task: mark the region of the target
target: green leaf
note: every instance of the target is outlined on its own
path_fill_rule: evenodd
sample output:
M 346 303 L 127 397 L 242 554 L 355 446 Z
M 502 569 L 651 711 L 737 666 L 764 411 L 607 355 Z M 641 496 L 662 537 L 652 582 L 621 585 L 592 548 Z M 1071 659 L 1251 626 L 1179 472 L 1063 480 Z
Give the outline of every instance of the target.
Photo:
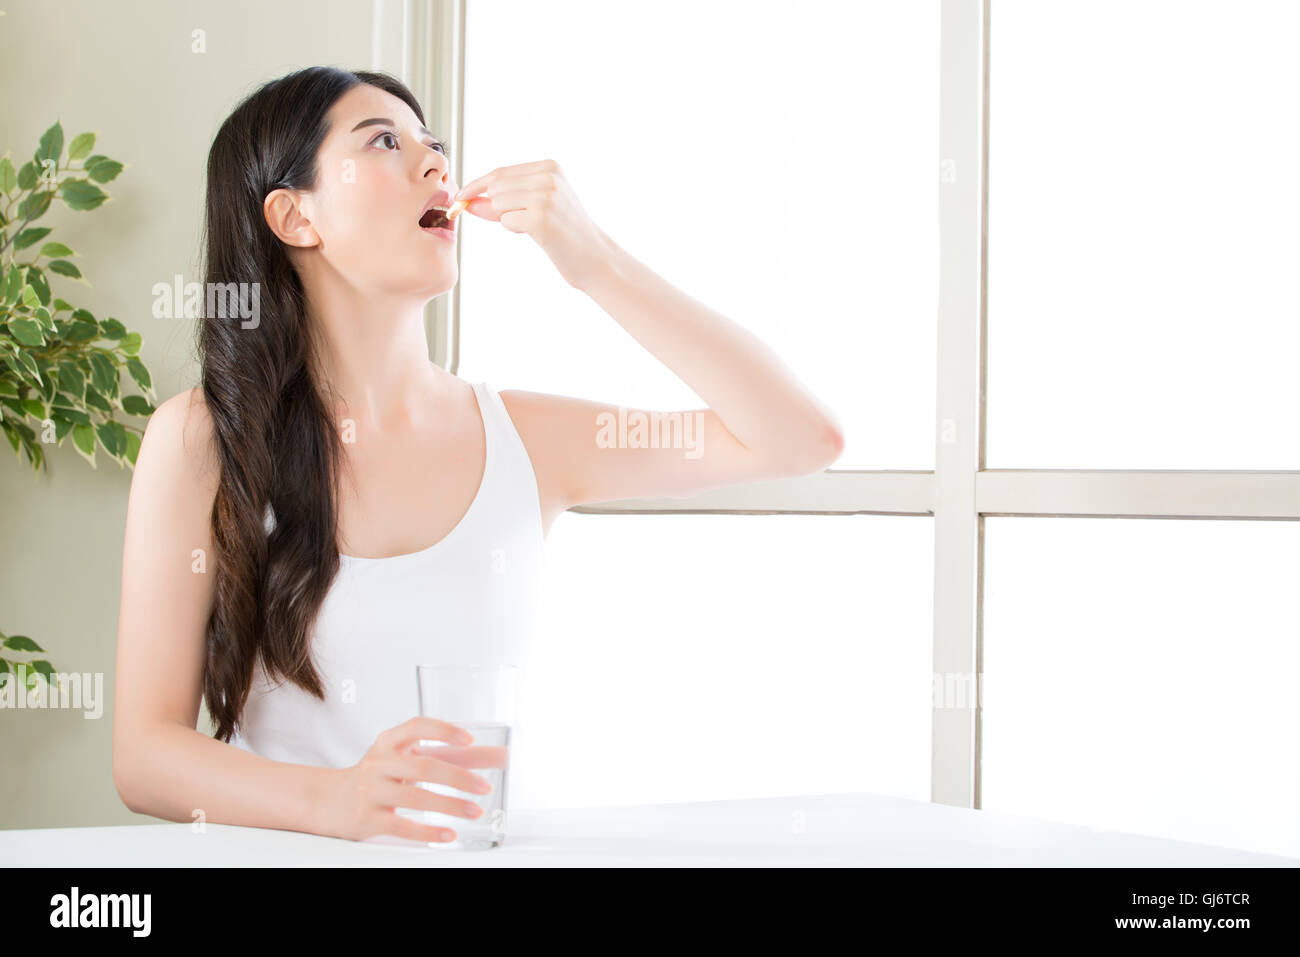
M 23 284 L 22 279 L 22 269 L 15 265 L 8 270 L 3 290 L 3 299 L 6 304 L 11 304 L 18 299 Z
M 17 341 L 23 345 L 35 347 L 43 346 L 45 341 L 40 324 L 34 320 L 22 318 L 14 318 L 7 323 L 7 327 Z
M 100 183 L 108 182 L 116 178 L 124 168 L 122 164 L 105 157 L 98 157 L 99 161 L 92 165 L 88 159 L 86 166 L 86 170 L 90 178 Z
M 73 427 L 72 432 L 74 447 L 88 460 L 92 466 L 96 464 L 94 460 L 94 430 L 91 425 L 78 424 Z
M 85 132 L 75 137 L 71 142 L 68 152 L 68 157 L 70 161 L 84 158 L 89 154 L 94 145 L 96 137 L 95 133 L 91 132 Z
M 26 371 L 30 375 L 33 382 L 40 382 L 42 378 L 34 359 L 28 352 L 20 350 L 17 354 L 16 358 L 19 363 Z
M 150 415 L 154 411 L 154 407 L 144 397 L 136 395 L 129 395 L 122 398 L 122 406 L 124 410 L 131 415 L 144 416 Z
M 44 257 L 53 258 L 58 258 L 76 255 L 74 251 L 60 242 L 55 241 L 44 244 L 41 249 L 39 255 Z
M 31 190 L 36 184 L 38 179 L 37 164 L 33 161 L 28 161 L 19 169 L 18 176 L 18 187 L 22 190 Z
M 73 308 L 71 304 L 60 298 L 55 298 L 52 304 L 55 312 L 71 310 Z
M 44 453 L 42 448 L 42 444 L 33 440 L 25 444 L 25 450 L 32 465 L 34 470 L 39 473 L 42 467 L 44 460 Z
M 54 260 L 47 264 L 47 268 L 53 273 L 75 279 L 83 278 L 80 270 L 72 263 L 62 259 Z
M 128 430 L 120 423 L 114 420 L 108 423 L 113 433 L 117 450 L 117 456 L 120 461 L 127 449 L 128 438 Z
M 118 440 L 117 433 L 112 428 L 109 422 L 95 424 L 95 430 L 101 445 L 110 456 L 117 457 L 121 454 L 117 444 Z
M 127 365 L 129 373 L 142 390 L 148 392 L 152 392 L 152 386 L 151 377 L 147 369 L 141 361 L 136 357 L 132 356 L 127 359 Z
M 55 684 L 54 670 L 50 662 L 44 659 L 27 662 L 29 672 L 34 672 L 40 674 L 48 684 Z
M 44 653 L 45 650 L 27 636 L 17 635 L 6 637 L 3 643 L 3 647 L 13 650 L 27 652 Z
M 80 409 L 70 406 L 66 397 L 61 394 L 54 399 L 52 404 L 54 411 L 75 424 L 91 426 L 91 421 L 86 412 Z
M 96 323 L 76 321 L 62 324 L 61 333 L 64 338 L 74 342 L 88 342 L 96 340 L 100 337 L 99 327 Z
M 123 352 L 129 355 L 137 355 L 141 345 L 141 335 L 138 333 L 131 333 L 123 337 L 119 345 Z
M 37 266 L 28 266 L 26 276 L 26 282 L 33 287 L 42 305 L 48 305 L 52 299 L 48 284 L 42 271 Z
M 62 155 L 64 140 L 64 135 L 60 124 L 58 121 L 42 134 L 35 158 L 38 163 L 44 159 L 52 159 L 57 161 Z
M 0 378 L 0 396 L 13 397 L 17 397 L 19 393 L 16 385 L 6 378 Z
M 13 190 L 17 184 L 17 177 L 15 169 L 9 157 L 0 158 L 0 191 L 7 193 Z
M 33 418 L 38 421 L 43 421 L 47 416 L 47 410 L 44 403 L 37 399 L 33 398 L 21 399 L 22 408 Z
M 21 297 L 22 305 L 29 309 L 33 309 L 40 305 L 40 299 L 33 287 L 29 285 L 24 285 L 22 290 Z
M 51 418 L 55 425 L 56 435 L 56 444 L 60 444 L 69 431 L 71 430 L 75 423 L 64 415 L 56 410 L 51 413 Z
M 59 362 L 59 388 L 70 395 L 80 399 L 84 399 L 85 380 L 81 370 L 72 362 L 66 360 Z
M 117 340 L 122 338 L 128 333 L 123 324 L 115 318 L 110 317 L 100 321 L 99 325 L 104 339 Z
M 28 247 L 41 240 L 53 230 L 49 227 L 34 227 L 22 230 L 15 238 L 13 245 L 14 250 L 20 250 Z
M 125 457 L 132 467 L 136 464 L 138 452 L 141 445 L 141 437 L 139 433 L 135 431 L 127 431 L 126 436 L 126 448 Z
M 19 452 L 21 445 L 21 438 L 16 429 L 12 426 L 8 420 L 0 419 L 0 427 L 4 432 L 15 453 Z
M 100 393 L 92 387 L 88 387 L 85 396 L 85 402 L 87 406 L 107 412 L 111 412 L 115 409 L 110 402 Z
M 35 441 L 35 434 L 31 428 L 23 422 L 17 421 L 9 423 L 20 433 L 18 434 L 29 443 Z
M 20 202 L 17 212 L 18 218 L 26 220 L 35 220 L 47 213 L 55 190 L 50 189 L 29 194 Z
M 75 179 L 66 179 L 59 186 L 59 190 L 65 203 L 73 210 L 91 210 L 96 208 L 108 199 L 107 195 L 95 185 L 87 180 Z
M 41 357 L 36 361 L 41 375 L 41 381 L 35 385 L 39 397 L 48 403 L 52 402 L 57 390 L 54 379 L 55 373 L 54 364 L 51 360 Z
M 89 359 L 92 370 L 91 383 L 97 391 L 106 396 L 116 395 L 118 386 L 118 371 L 112 360 L 99 351 L 90 354 Z

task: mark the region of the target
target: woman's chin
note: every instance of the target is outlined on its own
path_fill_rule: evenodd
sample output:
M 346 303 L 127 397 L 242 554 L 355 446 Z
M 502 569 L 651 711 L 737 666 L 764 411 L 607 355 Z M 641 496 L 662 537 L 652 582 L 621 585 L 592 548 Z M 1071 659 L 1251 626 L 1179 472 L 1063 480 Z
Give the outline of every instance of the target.
M 452 262 L 450 269 L 442 268 L 425 269 L 419 272 L 412 280 L 410 287 L 413 293 L 431 298 L 444 294 L 454 287 L 459 278 L 456 266 Z

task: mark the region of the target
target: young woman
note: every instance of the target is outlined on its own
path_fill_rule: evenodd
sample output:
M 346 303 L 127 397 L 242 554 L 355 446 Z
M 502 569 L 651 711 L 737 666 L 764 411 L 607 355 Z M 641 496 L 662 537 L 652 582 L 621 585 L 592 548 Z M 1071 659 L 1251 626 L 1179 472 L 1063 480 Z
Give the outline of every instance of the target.
M 199 334 L 202 384 L 161 404 L 147 426 L 129 494 L 116 672 L 113 767 L 116 788 L 130 809 L 158 817 L 296 830 L 358 840 L 385 834 L 421 841 L 452 840 L 455 833 L 395 812 L 398 807 L 474 817 L 464 802 L 416 786 L 422 780 L 474 792 L 480 776 L 414 747 L 418 739 L 457 741 L 458 727 L 434 718 L 412 717 L 415 663 L 513 661 L 526 626 L 544 538 L 557 514 L 576 504 L 622 498 L 682 497 L 737 483 L 818 472 L 836 460 L 843 445 L 837 421 L 768 348 L 745 330 L 681 292 L 623 251 L 584 212 L 558 166 L 549 160 L 499 168 L 456 189 L 445 148 L 424 128 L 422 110 L 408 89 L 390 76 L 320 67 L 268 82 L 239 105 L 217 133 L 209 154 L 205 230 L 207 303 Z M 709 404 L 688 414 L 700 422 L 699 453 L 602 440 L 601 414 L 620 415 L 616 405 L 468 383 L 430 363 L 422 310 L 458 280 L 454 240 L 420 224 L 430 205 L 448 206 L 462 194 L 471 200 L 466 212 L 536 240 L 567 282 L 588 295 Z M 242 291 L 243 311 L 213 309 L 213 295 Z M 196 729 L 201 699 L 218 729 L 213 737 Z M 786 180 L 778 161 L 771 170 L 774 191 Z M 655 191 L 673 189 L 668 173 Z

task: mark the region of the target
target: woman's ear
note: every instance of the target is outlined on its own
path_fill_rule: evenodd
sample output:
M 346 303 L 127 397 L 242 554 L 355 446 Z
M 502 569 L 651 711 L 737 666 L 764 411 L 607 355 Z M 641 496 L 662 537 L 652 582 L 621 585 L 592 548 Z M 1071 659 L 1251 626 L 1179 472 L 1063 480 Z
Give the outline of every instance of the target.
M 264 201 L 263 209 L 266 222 L 274 234 L 290 246 L 308 248 L 319 244 L 320 239 L 302 206 L 308 199 L 296 191 L 280 188 L 269 193 Z

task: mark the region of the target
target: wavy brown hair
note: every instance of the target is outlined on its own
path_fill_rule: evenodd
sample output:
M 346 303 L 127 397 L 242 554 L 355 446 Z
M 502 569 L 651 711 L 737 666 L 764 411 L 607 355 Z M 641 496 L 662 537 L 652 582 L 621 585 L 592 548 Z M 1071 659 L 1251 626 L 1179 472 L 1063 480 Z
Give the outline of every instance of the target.
M 336 504 L 343 450 L 321 382 L 303 287 L 284 246 L 264 220 L 263 200 L 274 189 L 313 190 L 319 177 L 317 153 L 330 128 L 326 113 L 343 94 L 360 84 L 370 84 L 403 99 L 424 123 L 418 100 L 400 80 L 385 74 L 313 66 L 270 81 L 243 99 L 220 127 L 209 151 L 203 236 L 205 289 L 257 289 L 257 322 L 248 322 L 209 306 L 197 330 L 201 386 L 212 423 L 220 477 L 211 517 L 214 549 L 215 603 L 207 625 L 203 687 L 216 738 L 228 742 L 239 727 L 259 655 L 269 678 L 289 680 L 321 700 L 326 695 L 309 647 L 313 622 L 339 567 Z M 274 530 L 267 534 L 268 505 L 274 516 Z

